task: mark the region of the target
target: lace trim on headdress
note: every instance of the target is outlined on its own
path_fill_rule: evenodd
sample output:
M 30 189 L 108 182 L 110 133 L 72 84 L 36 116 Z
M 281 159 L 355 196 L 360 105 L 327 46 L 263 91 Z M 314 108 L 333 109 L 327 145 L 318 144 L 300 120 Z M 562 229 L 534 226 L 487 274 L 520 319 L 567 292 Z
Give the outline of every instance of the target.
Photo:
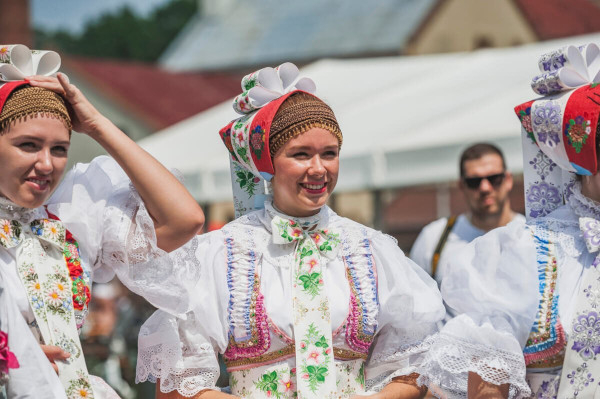
M 568 204 L 575 213 L 580 217 L 590 217 L 595 219 L 600 220 L 600 203 L 594 200 L 587 197 L 582 193 L 581 188 L 581 182 L 575 182 L 572 187 L 572 192 L 568 200 Z

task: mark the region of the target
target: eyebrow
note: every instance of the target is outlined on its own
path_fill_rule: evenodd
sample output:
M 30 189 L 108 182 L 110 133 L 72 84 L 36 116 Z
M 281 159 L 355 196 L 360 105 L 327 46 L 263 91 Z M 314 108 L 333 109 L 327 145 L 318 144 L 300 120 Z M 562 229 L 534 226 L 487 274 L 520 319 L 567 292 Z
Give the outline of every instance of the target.
M 36 136 L 28 135 L 22 135 L 17 137 L 13 138 L 14 141 L 19 140 L 29 140 L 37 142 L 41 142 L 44 140 Z M 53 145 L 57 145 L 70 146 L 70 141 L 60 141 L 53 143 Z
M 304 145 L 306 146 L 293 146 L 288 149 L 290 150 L 297 151 L 308 150 L 312 150 L 315 148 L 314 147 Z M 324 147 L 324 150 L 338 149 L 338 145 L 329 145 Z

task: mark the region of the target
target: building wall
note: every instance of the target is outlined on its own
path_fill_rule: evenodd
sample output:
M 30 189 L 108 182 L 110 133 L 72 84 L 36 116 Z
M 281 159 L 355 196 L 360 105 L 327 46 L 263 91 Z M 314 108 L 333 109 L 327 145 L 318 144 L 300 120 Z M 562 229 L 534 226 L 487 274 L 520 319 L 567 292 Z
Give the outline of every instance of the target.
M 408 54 L 422 54 L 467 51 L 485 47 L 500 47 L 511 46 L 538 41 L 537 37 L 515 3 L 511 0 L 440 0 L 439 4 L 416 33 L 404 52 Z
M 22 44 L 31 48 L 32 42 L 32 34 L 30 26 L 30 9 L 29 0 L 0 0 L 0 44 Z

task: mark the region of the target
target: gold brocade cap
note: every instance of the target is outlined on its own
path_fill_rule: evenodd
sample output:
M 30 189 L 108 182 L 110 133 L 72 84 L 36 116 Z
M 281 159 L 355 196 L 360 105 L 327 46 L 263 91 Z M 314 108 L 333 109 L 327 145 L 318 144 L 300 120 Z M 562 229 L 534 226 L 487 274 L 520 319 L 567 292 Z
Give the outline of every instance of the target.
M 18 88 L 10 94 L 4 105 L 0 114 L 0 132 L 3 132 L 13 124 L 20 121 L 25 121 L 29 117 L 31 118 L 41 116 L 61 119 L 69 131 L 72 129 L 71 119 L 68 112 L 64 99 L 58 94 L 46 89 L 38 87 L 32 87 L 27 85 Z

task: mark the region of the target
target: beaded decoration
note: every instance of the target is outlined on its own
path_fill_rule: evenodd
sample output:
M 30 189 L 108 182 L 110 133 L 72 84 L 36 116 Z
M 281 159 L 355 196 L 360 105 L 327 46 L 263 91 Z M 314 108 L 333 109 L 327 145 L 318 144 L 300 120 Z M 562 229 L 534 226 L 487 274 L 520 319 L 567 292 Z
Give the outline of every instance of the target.
M 566 343 L 564 330 L 558 316 L 558 302 L 559 296 L 556 290 L 557 268 L 555 245 L 550 240 L 550 231 L 538 224 L 532 232 L 536 244 L 539 282 L 540 301 L 535 321 L 524 349 L 525 362 L 528 368 L 543 368 L 559 366 L 563 362 Z

